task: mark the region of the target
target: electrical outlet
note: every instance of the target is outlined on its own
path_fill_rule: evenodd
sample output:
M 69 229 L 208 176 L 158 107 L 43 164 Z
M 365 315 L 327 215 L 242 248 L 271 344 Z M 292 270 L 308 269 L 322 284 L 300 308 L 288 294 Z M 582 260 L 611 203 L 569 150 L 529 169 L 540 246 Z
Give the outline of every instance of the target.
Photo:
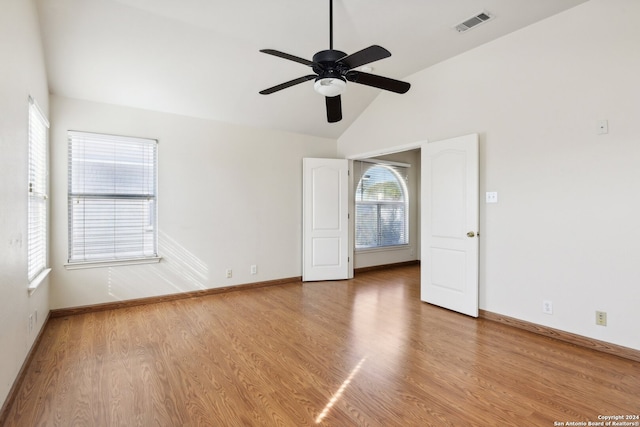
M 251 265 L 250 270 L 251 275 L 253 275 L 257 274 L 257 265 Z
M 607 326 L 607 313 L 603 311 L 596 311 L 596 325 L 605 326 Z
M 542 307 L 543 313 L 551 315 L 552 313 L 553 315 L 553 304 L 551 301 L 545 300 L 544 302 L 543 300 L 543 305 Z
M 227 269 L 226 272 L 226 278 L 232 278 L 232 269 Z

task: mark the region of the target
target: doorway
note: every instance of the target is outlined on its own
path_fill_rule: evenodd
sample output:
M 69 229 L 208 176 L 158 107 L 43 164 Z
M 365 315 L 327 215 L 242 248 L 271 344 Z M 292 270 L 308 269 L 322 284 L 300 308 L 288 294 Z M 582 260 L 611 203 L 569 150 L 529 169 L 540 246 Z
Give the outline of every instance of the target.
M 354 269 L 416 261 L 420 259 L 420 206 L 421 150 L 420 147 L 372 157 L 353 159 L 350 205 L 349 211 L 355 213 L 351 216 L 352 244 L 354 251 Z M 400 196 L 393 193 L 404 191 L 405 212 L 400 211 Z M 406 218 L 406 236 L 400 236 L 403 226 L 400 222 L 402 218 Z M 377 172 L 383 173 L 388 170 L 386 176 L 373 176 Z M 383 236 L 385 225 L 388 232 L 387 236 Z M 378 213 L 386 207 L 386 212 Z M 357 233 L 368 233 L 363 236 Z M 378 221 L 374 225 L 371 221 Z
M 475 317 L 479 310 L 479 241 L 479 134 L 470 135 L 429 143 L 423 142 L 418 145 L 378 155 L 362 156 L 368 159 L 381 158 L 388 160 L 390 156 L 415 151 L 419 156 L 419 177 L 416 181 L 418 192 L 413 196 L 419 213 L 413 228 L 418 234 L 413 236 L 414 247 L 407 245 L 411 259 L 420 260 L 425 255 L 427 263 L 422 262 L 421 277 L 421 300 Z M 390 252 L 381 254 L 379 259 L 375 259 L 376 253 L 371 254 L 371 258 L 363 262 L 364 253 L 356 253 L 354 267 L 360 267 L 398 263 Z M 355 230 L 353 222 L 349 230 Z

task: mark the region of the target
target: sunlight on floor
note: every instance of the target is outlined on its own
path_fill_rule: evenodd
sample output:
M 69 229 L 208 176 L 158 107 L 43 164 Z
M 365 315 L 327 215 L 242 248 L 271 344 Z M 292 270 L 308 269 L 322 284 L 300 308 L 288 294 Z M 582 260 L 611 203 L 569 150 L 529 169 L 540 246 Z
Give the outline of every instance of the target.
M 340 399 L 343 393 L 349 385 L 352 380 L 365 362 L 367 357 L 365 355 L 353 369 L 337 391 L 331 398 L 323 410 L 318 416 L 315 421 L 317 424 L 321 423 L 335 403 Z

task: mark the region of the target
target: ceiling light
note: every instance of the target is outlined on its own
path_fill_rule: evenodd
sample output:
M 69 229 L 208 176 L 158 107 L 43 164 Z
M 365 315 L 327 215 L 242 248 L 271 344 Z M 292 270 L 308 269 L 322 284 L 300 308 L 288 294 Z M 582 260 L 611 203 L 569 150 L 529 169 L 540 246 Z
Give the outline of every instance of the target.
M 315 91 L 324 96 L 329 97 L 333 97 L 337 96 L 341 94 L 345 91 L 346 87 L 346 81 L 341 78 L 327 77 L 329 78 L 320 78 L 315 81 L 314 86 Z

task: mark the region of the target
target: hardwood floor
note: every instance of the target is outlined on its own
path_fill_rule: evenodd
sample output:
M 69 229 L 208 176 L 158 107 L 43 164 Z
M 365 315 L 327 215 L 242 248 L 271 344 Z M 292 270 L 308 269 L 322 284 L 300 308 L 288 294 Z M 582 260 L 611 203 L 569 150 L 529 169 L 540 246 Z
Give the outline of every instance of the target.
M 419 301 L 419 266 L 365 272 L 348 281 L 288 284 L 142 306 L 51 319 L 6 419 L 4 426 L 498 426 L 552 426 L 568 422 L 599 422 L 599 416 L 640 414 L 640 363 L 590 350 L 482 319 L 472 319 Z

